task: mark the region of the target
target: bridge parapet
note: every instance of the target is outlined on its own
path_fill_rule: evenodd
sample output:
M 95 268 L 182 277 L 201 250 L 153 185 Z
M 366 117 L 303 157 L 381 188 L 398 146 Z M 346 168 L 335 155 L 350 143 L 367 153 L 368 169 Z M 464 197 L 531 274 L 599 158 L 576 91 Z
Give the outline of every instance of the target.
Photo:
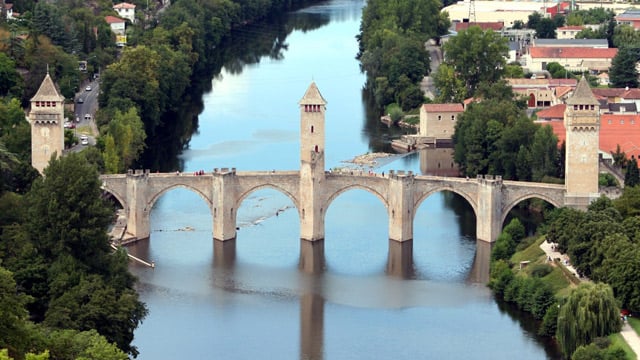
M 127 172 L 127 176 L 140 177 L 145 176 L 145 177 L 149 175 L 150 174 L 150 170 L 148 169 L 142 170 L 144 169 L 138 169 L 132 170 L 134 169 L 129 169 Z
M 389 173 L 389 177 L 395 179 L 403 177 L 415 177 L 415 175 L 413 173 L 413 171 L 408 171 L 400 170 L 396 171 L 394 170 L 390 170 Z
M 479 174 L 478 173 L 477 178 L 478 183 L 484 184 L 488 185 L 489 184 L 500 186 L 503 184 L 502 176 L 498 175 L 491 175 L 487 174 L 483 175 Z
M 228 174 L 236 174 L 236 168 L 234 167 L 230 168 L 214 168 L 214 171 L 213 169 L 214 174 L 223 174 L 221 175 Z

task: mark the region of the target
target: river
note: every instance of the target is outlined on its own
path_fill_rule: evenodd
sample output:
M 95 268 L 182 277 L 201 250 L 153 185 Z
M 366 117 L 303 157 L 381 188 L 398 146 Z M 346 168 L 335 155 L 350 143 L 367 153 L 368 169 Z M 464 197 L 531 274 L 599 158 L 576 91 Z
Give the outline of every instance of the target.
M 475 242 L 475 217 L 469 205 L 452 193 L 436 193 L 423 202 L 415 216 L 412 268 L 402 276 L 386 273 L 389 246 L 387 212 L 378 198 L 361 190 L 351 190 L 339 196 L 327 210 L 325 229 L 325 271 L 311 275 L 298 270 L 300 247 L 298 214 L 288 197 L 274 190 L 262 189 L 249 196 L 238 210 L 238 233 L 235 252 L 215 257 L 211 214 L 201 197 L 185 189 L 175 189 L 162 196 L 151 211 L 151 238 L 129 247 L 129 251 L 156 264 L 154 269 L 132 264 L 131 269 L 139 279 L 138 290 L 150 313 L 135 333 L 134 345 L 141 351 L 138 359 L 434 359 L 545 359 L 558 357 L 556 349 L 535 336 L 533 321 L 496 302 L 485 284 L 488 271 L 486 244 Z M 240 170 L 295 170 L 299 168 L 299 111 L 297 103 L 313 80 L 328 103 L 326 117 L 326 168 L 349 166 L 344 161 L 368 152 L 389 151 L 390 134 L 367 104 L 362 89 L 365 79 L 355 58 L 363 0 L 334 0 L 290 14 L 282 25 L 260 24 L 239 31 L 234 43 L 270 33 L 281 42 L 273 55 L 230 62 L 212 80 L 211 90 L 203 95 L 204 110 L 199 115 L 197 129 L 179 160 L 186 172 L 232 166 Z M 397 156 L 374 171 L 409 170 L 419 173 L 450 172 L 449 156 L 441 151 Z

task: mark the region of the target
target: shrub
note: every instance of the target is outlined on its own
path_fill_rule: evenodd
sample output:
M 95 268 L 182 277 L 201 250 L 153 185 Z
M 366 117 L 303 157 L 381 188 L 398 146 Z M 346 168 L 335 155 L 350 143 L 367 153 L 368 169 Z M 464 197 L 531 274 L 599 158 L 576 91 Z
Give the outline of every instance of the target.
M 552 267 L 550 265 L 546 264 L 537 264 L 533 266 L 532 265 L 530 273 L 531 275 L 532 276 L 536 278 L 541 278 L 547 275 L 553 271 Z
M 492 262 L 491 268 L 490 279 L 488 286 L 494 291 L 496 295 L 502 297 L 505 289 L 513 279 L 514 275 L 508 263 L 502 260 L 497 260 L 499 261 Z

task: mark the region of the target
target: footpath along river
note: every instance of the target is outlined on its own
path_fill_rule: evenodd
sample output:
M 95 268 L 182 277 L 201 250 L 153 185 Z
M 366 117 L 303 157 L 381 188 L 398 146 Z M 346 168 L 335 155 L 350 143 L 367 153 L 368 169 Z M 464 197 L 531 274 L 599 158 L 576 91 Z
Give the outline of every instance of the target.
M 415 216 L 412 272 L 403 278 L 385 273 L 389 245 L 387 212 L 377 197 L 361 190 L 351 190 L 339 196 L 326 211 L 325 272 L 309 275 L 298 270 L 300 245 L 298 213 L 287 196 L 268 188 L 254 192 L 238 210 L 239 228 L 234 257 L 214 257 L 211 212 L 199 196 L 185 189 L 176 189 L 164 194 L 151 211 L 151 238 L 129 247 L 131 254 L 156 263 L 154 269 L 131 263 L 131 269 L 140 279 L 138 290 L 150 313 L 135 333 L 134 343 L 140 351 L 139 359 L 517 359 L 559 359 L 555 347 L 536 337 L 532 321 L 496 302 L 486 287 L 488 247 L 475 241 L 475 216 L 463 199 L 451 193 L 436 193 L 423 202 Z M 212 90 L 203 96 L 204 111 L 199 115 L 198 128 L 180 159 L 185 172 L 235 166 L 239 170 L 297 170 L 299 166 L 299 100 L 313 80 L 328 103 L 326 121 L 326 169 L 350 165 L 344 162 L 361 154 L 390 151 L 390 133 L 379 121 L 362 92 L 365 79 L 355 58 L 358 49 L 356 41 L 364 0 L 332 0 L 289 14 L 284 21 L 257 24 L 239 31 L 233 43 L 239 44 L 251 37 L 269 35 L 287 44 L 273 57 L 231 59 L 212 81 Z M 373 171 L 408 170 L 418 173 L 450 169 L 450 160 L 438 152 L 422 152 L 379 161 Z

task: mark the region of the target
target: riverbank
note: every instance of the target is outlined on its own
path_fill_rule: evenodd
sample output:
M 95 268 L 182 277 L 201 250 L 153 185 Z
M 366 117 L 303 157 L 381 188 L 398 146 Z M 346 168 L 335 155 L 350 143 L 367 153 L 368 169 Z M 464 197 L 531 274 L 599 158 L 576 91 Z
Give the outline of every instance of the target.
M 540 244 L 540 247 L 545 253 L 549 259 L 560 260 L 562 266 L 575 276 L 578 281 L 591 281 L 587 278 L 581 277 L 576 270 L 571 264 L 568 256 L 557 251 L 555 245 L 545 241 Z M 640 353 L 640 335 L 630 326 L 629 322 L 625 321 L 619 334 L 625 341 L 637 357 Z

